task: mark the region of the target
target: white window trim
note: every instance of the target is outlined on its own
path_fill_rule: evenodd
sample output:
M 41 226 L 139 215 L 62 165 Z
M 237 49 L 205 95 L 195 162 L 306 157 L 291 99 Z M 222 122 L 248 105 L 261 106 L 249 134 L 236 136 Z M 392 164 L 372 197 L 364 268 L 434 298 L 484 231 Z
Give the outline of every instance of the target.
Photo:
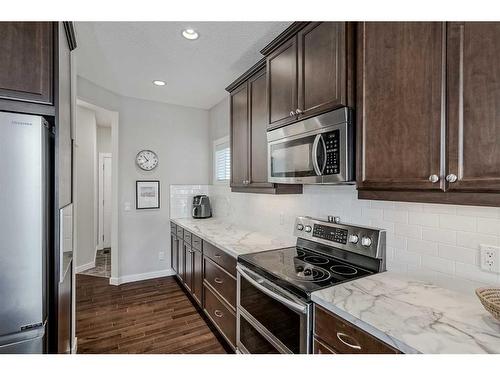
M 230 142 L 229 136 L 225 136 L 220 138 L 213 141 L 213 153 L 212 151 L 213 159 L 213 184 L 216 185 L 225 185 L 229 186 L 230 182 L 230 179 L 221 181 L 217 179 L 217 170 L 216 159 L 215 155 L 216 155 L 217 146 Z M 230 148 L 230 143 L 229 146 Z

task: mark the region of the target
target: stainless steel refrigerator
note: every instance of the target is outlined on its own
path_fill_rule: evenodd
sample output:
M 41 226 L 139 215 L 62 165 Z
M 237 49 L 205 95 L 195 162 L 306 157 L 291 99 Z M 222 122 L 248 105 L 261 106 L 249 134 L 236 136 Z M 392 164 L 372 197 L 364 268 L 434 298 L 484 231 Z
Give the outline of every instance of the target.
M 50 170 L 51 134 L 47 123 L 42 117 L 36 116 L 0 112 L 0 353 L 46 353 L 47 289 L 47 259 L 50 240 Z

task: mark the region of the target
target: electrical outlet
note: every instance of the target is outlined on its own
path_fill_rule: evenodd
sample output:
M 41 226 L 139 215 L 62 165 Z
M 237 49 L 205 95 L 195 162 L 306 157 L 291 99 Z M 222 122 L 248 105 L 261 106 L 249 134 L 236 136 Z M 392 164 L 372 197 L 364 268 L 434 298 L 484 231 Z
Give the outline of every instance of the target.
M 285 220 L 285 216 L 284 213 L 280 213 L 280 218 L 279 216 L 280 224 L 280 225 L 284 225 Z
M 165 253 L 162 251 L 161 250 L 158 254 L 158 257 L 160 261 L 163 261 L 165 258 Z
M 500 248 L 498 247 L 486 245 L 480 245 L 480 266 L 483 270 L 491 272 L 500 272 L 500 265 L 499 260 L 500 252 Z

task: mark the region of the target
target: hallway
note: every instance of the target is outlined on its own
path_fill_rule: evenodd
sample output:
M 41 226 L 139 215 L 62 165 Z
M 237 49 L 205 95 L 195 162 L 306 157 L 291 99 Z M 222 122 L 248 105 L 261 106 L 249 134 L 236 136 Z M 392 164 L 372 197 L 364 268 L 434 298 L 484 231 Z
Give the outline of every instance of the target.
M 78 339 L 78 353 L 148 353 L 152 354 L 211 353 L 226 353 L 225 349 L 176 281 L 174 277 L 166 277 L 125 284 L 118 286 L 109 285 L 107 278 L 77 274 L 76 279 L 76 335 Z

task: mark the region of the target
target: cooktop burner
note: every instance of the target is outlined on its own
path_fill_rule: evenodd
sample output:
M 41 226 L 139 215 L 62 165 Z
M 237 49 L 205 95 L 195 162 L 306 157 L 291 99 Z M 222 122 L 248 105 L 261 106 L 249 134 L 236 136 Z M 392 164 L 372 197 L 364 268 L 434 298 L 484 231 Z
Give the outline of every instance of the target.
M 263 273 L 283 288 L 308 298 L 312 292 L 340 283 L 356 278 L 372 274 L 372 272 L 327 255 L 317 253 L 313 251 L 300 247 L 292 247 L 288 248 L 243 255 L 239 256 L 238 261 L 250 268 L 259 273 Z

